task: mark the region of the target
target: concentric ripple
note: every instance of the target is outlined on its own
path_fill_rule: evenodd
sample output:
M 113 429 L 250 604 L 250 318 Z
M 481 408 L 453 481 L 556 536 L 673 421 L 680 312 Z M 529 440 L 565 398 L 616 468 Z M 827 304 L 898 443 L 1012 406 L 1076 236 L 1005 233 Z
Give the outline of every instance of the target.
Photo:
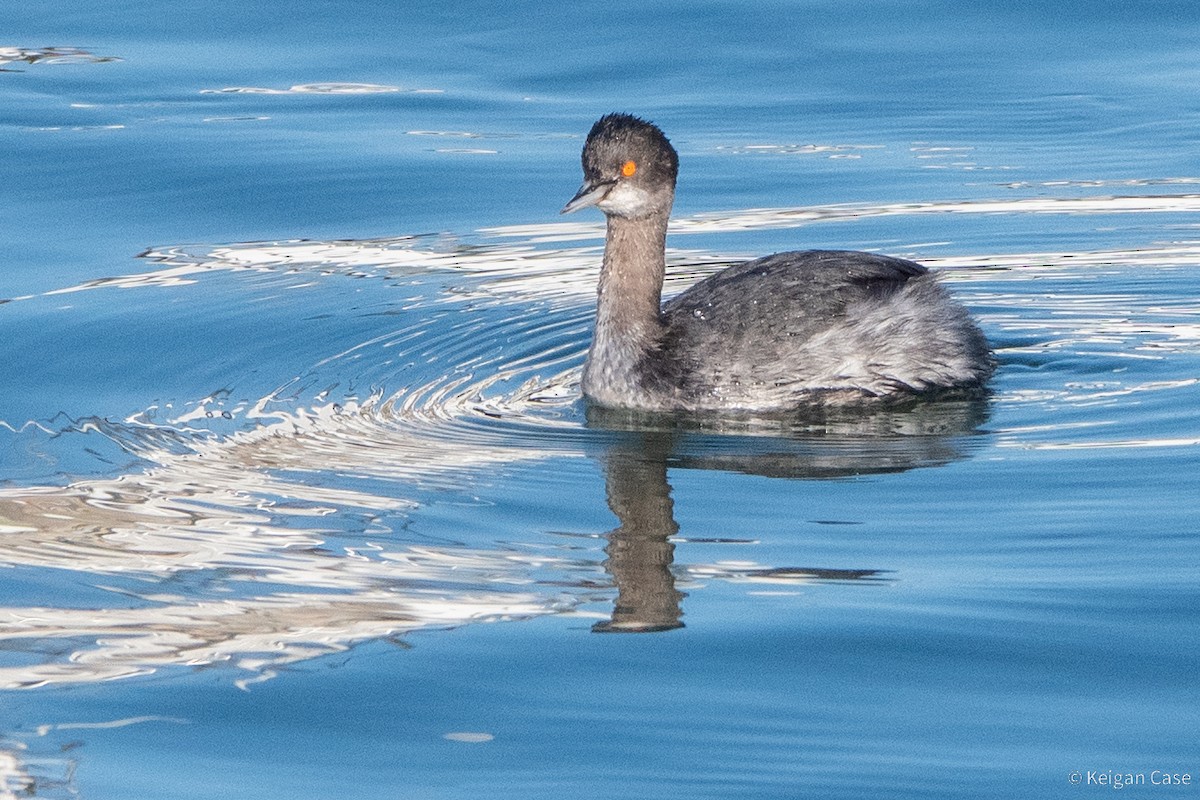
M 416 629 L 566 612 L 611 595 L 622 576 L 606 576 L 600 529 L 567 541 L 537 532 L 480 530 L 465 517 L 433 537 L 412 524 L 438 503 L 485 502 L 474 489 L 504 475 L 569 473 L 573 487 L 600 465 L 614 482 L 614 453 L 651 433 L 662 443 L 662 466 L 799 478 L 827 478 L 938 465 L 968 457 L 983 446 L 1018 449 L 1200 446 L 1200 437 L 1183 409 L 1200 401 L 1200 241 L 1176 240 L 1111 250 L 939 255 L 898 247 L 942 271 L 950 287 L 976 312 L 996 347 L 1002 365 L 989 403 L 927 405 L 854 417 L 697 423 L 588 415 L 578 397 L 578 377 L 588 340 L 601 228 L 573 223 L 489 230 L 468 244 L 441 236 L 359 241 L 299 241 L 154 248 L 143 255 L 151 270 L 56 289 L 50 295 L 152 287 L 185 295 L 218 275 L 244 279 L 249 294 L 323 282 L 363 281 L 374 299 L 371 334 L 325 354 L 260 397 L 226 389 L 119 420 L 77 420 L 54 435 L 101 435 L 137 459 L 138 467 L 65 485 L 0 488 L 0 560 L 11 569 L 65 571 L 122 598 L 110 606 L 0 607 L 0 685 L 11 687 L 103 680 L 201 664 L 230 663 L 255 681 L 290 663 Z M 996 215 L 1169 213 L 1200 210 L 1196 196 L 1179 195 L 738 211 L 677 221 L 677 234 L 712 235 L 890 215 L 941 213 Z M 877 583 L 887 564 L 818 568 L 735 559 L 712 564 L 675 562 L 670 573 L 682 581 Z M 669 295 L 736 258 L 712 248 L 670 251 Z

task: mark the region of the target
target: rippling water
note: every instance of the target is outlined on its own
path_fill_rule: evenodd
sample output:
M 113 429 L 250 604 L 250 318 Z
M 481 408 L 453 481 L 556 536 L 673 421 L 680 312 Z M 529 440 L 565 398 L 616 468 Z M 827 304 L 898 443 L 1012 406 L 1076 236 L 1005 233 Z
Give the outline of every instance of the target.
M 1132 776 L 1130 791 L 1184 797 L 1199 780 L 1196 500 L 1200 454 L 1200 177 L 1195 168 L 1197 16 L 1189 4 L 971 7 L 804 3 L 565 7 L 405 7 L 368 2 L 347 10 L 296 1 L 257 9 L 212 0 L 170 13 L 136 2 L 120 13 L 18 2 L 0 35 L 4 189 L 0 426 L 0 797 L 56 797 L 1054 797 L 1110 791 L 1113 774 Z M 578 150 L 594 117 L 617 109 L 655 118 L 680 150 L 682 169 L 668 252 L 668 295 L 745 256 L 801 247 L 853 247 L 915 258 L 935 268 L 980 321 L 1001 363 L 987 400 L 782 419 L 678 420 L 597 413 L 579 402 L 578 377 L 589 336 L 603 221 L 556 215 L 579 183 Z M 1191 775 L 1190 785 L 1150 787 L 1164 775 Z

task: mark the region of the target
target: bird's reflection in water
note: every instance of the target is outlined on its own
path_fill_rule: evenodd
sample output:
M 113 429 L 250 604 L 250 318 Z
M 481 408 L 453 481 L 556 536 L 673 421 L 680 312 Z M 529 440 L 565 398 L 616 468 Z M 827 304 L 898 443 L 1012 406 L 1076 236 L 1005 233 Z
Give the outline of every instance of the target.
M 643 437 L 632 436 L 609 451 L 605 468 L 607 503 L 621 524 L 608 534 L 605 567 L 616 583 L 618 594 L 611 619 L 594 625 L 593 630 L 600 632 L 642 632 L 661 631 L 682 627 L 680 602 L 685 595 L 676 589 L 671 567 L 675 545 L 669 539 L 680 529 L 674 518 L 670 487 L 667 478 L 667 461 L 672 438 L 666 433 L 648 433 Z
M 937 466 L 967 457 L 988 414 L 987 401 L 979 399 L 915 403 L 855 413 L 846 410 L 801 418 L 708 421 L 588 409 L 588 424 L 612 432 L 603 454 L 607 502 L 620 524 L 607 534 L 606 567 L 619 592 L 610 619 L 593 625 L 596 632 L 657 632 L 683 627 L 682 593 L 676 587 L 672 568 L 675 546 L 671 539 L 680 529 L 674 517 L 668 468 L 711 469 L 794 479 L 825 479 Z M 886 569 L 807 567 L 780 567 L 746 571 L 742 577 L 784 580 L 849 581 L 879 582 Z

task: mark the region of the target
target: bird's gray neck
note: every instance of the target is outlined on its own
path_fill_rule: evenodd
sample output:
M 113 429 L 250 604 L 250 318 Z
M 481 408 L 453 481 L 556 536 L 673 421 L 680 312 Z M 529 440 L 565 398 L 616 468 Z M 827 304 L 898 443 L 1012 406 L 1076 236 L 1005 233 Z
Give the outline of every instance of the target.
M 596 326 L 583 377 L 583 389 L 589 396 L 605 405 L 620 405 L 615 395 L 626 397 L 643 389 L 638 369 L 644 365 L 644 356 L 659 347 L 663 329 L 660 305 L 665 269 L 665 244 L 668 214 L 664 214 L 633 220 L 612 216 L 608 217 L 605 249 L 599 282 Z
M 667 221 L 665 216 L 630 220 L 614 216 L 608 218 L 605 250 L 598 288 L 598 326 L 615 326 L 630 334 L 640 333 L 642 329 L 656 332 L 660 323 L 660 302 L 665 270 L 665 244 Z

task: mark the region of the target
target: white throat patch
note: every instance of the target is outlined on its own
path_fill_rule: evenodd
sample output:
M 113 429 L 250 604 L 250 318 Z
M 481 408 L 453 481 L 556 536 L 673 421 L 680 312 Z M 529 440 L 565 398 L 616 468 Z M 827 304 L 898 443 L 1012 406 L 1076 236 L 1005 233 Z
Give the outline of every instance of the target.
M 643 189 L 626 182 L 620 182 L 615 185 L 596 206 L 606 213 L 624 217 L 635 217 L 644 216 L 652 209 L 651 195 Z

